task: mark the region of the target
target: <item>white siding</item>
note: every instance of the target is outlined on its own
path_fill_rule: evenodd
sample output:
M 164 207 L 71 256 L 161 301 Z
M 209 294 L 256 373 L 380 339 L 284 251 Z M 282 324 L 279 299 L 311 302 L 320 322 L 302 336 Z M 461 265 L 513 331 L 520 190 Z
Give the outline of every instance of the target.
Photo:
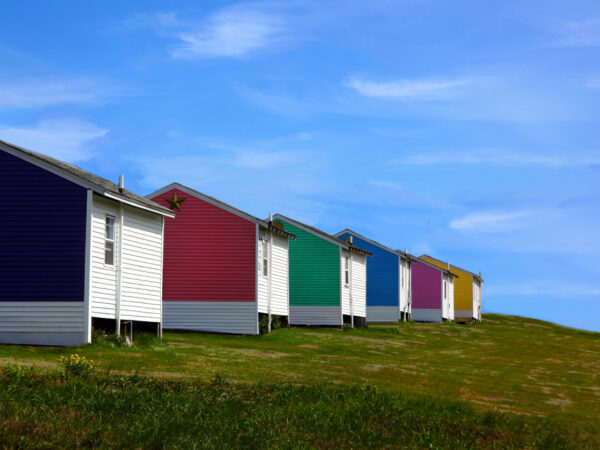
M 366 293 L 367 289 L 366 285 L 367 281 L 366 256 L 362 255 L 353 254 L 351 267 L 352 271 L 351 279 L 352 281 L 352 296 L 353 316 L 366 317 Z
M 184 301 L 164 301 L 163 306 L 164 314 L 163 329 L 188 330 L 221 333 L 241 334 L 258 335 L 256 306 L 256 302 L 206 302 Z
M 271 306 L 273 314 L 289 316 L 289 296 L 288 292 L 289 286 L 289 242 L 287 238 L 277 235 L 272 235 L 273 242 L 272 251 L 272 288 L 271 286 L 272 301 Z
M 448 282 L 449 280 L 449 316 L 448 320 L 455 320 L 455 316 L 454 311 L 455 311 L 454 302 L 454 277 L 449 277 Z
M 454 320 L 454 290 L 453 277 L 442 272 L 442 306 L 443 318 L 447 320 Z M 444 296 L 444 284 L 446 287 L 446 291 Z
M 473 309 L 472 313 L 473 319 L 480 321 L 481 319 L 481 308 L 482 294 L 481 283 L 474 279 L 473 284 Z
M 162 216 L 124 205 L 122 209 L 123 219 L 123 231 L 119 227 L 119 203 L 94 195 L 93 200 L 92 218 L 90 294 L 91 312 L 92 317 L 116 319 L 116 302 L 118 289 L 117 266 L 121 263 L 121 289 L 120 316 L 121 320 L 130 320 L 154 322 L 160 322 L 162 294 L 161 288 L 162 266 Z M 105 265 L 105 220 L 107 214 L 115 217 L 115 265 Z M 119 252 L 118 242 L 122 238 L 122 256 Z
M 132 320 L 152 322 L 160 322 L 162 294 L 161 289 L 162 265 L 162 216 L 127 206 L 123 206 L 124 222 L 122 252 L 122 279 L 120 316 L 122 320 Z
M 394 307 L 386 306 L 367 306 L 367 322 L 385 322 L 383 323 L 398 322 L 399 320 L 399 312 L 398 308 Z
M 410 288 L 411 284 L 410 279 L 411 272 L 410 271 L 410 266 L 409 262 L 402 258 L 400 258 L 399 265 L 399 295 L 400 297 L 399 302 L 400 308 L 400 312 L 410 313 Z
M 351 315 L 350 300 L 350 290 L 349 286 L 345 282 L 345 258 L 348 257 L 349 259 L 349 252 L 342 249 L 340 253 L 340 275 L 341 289 L 342 311 L 343 315 Z M 349 267 L 351 266 L 350 260 L 348 261 Z
M 80 345 L 85 344 L 84 329 L 84 302 L 31 302 L 0 302 L 0 343 L 36 345 Z
M 258 285 L 258 312 L 268 314 L 269 306 L 269 277 L 263 276 L 263 252 L 261 241 L 266 240 L 268 246 L 271 246 L 269 264 L 269 269 L 271 280 L 271 314 L 289 316 L 288 283 L 289 270 L 288 265 L 288 239 L 284 237 L 266 232 L 260 231 L 259 238 L 259 242 L 257 255 Z
M 112 266 L 105 265 L 105 221 L 106 215 L 110 215 L 116 218 L 118 213 L 118 203 L 95 195 L 93 197 L 91 243 L 91 259 L 90 292 L 91 313 L 92 317 L 115 319 L 117 287 L 117 281 L 116 264 Z M 115 264 L 116 262 L 118 246 L 116 244 L 120 231 L 116 223 L 115 228 Z
M 342 322 L 341 311 L 339 306 L 290 306 L 290 325 L 323 326 L 341 326 Z

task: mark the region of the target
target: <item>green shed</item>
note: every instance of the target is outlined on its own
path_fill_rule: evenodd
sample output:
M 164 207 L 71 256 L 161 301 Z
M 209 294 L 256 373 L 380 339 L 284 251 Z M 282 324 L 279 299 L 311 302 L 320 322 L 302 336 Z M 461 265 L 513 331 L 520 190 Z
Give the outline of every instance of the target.
M 274 225 L 279 224 L 283 229 L 296 235 L 296 240 L 289 243 L 289 317 L 291 325 L 341 326 L 345 323 L 358 326 L 366 326 L 366 258 L 370 253 L 355 246 L 350 242 L 343 241 L 320 230 L 278 214 L 273 217 Z

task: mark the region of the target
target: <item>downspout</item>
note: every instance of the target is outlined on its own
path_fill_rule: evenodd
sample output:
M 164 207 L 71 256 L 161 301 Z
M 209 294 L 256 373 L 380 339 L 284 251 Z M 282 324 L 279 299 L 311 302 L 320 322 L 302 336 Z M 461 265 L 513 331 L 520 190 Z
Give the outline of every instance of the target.
M 160 279 L 160 312 L 159 335 L 159 339 L 163 339 L 163 303 L 164 281 L 164 252 L 165 242 L 164 238 L 165 224 L 165 218 L 163 215 L 162 218 L 161 245 L 161 256 Z
M 353 277 L 353 253 L 349 248 L 349 255 L 348 262 L 349 266 L 348 270 L 349 274 L 349 300 L 350 308 L 351 324 L 351 328 L 354 328 L 353 300 L 353 285 L 352 281 Z M 353 236 L 350 236 L 349 239 L 351 246 L 353 242 Z
M 92 227 L 93 221 L 92 217 L 93 211 L 93 191 L 90 189 L 87 190 L 86 209 L 86 232 L 85 255 L 84 293 L 84 315 L 83 319 L 84 339 L 84 343 L 87 344 L 91 343 L 92 335 L 92 324 L 91 289 L 92 271 L 91 256 L 91 245 Z
M 267 245 L 268 255 L 268 268 L 267 266 L 268 274 L 268 332 L 271 332 L 272 328 L 272 311 L 271 313 L 272 305 L 272 265 L 273 267 L 272 260 L 272 246 L 274 235 L 272 232 L 269 232 L 269 240 Z
M 123 207 L 122 203 L 119 203 L 118 214 L 118 229 L 116 234 L 118 238 L 117 252 L 116 259 L 117 263 L 116 272 L 116 298 L 115 311 L 116 331 L 116 335 L 120 336 L 121 307 L 122 276 L 122 257 L 123 227 L 124 223 L 123 214 Z

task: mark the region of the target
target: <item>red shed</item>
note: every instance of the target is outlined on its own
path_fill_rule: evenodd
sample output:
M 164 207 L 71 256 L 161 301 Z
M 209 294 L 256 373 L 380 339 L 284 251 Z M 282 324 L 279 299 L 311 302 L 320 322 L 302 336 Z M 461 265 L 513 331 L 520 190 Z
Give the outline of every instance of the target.
M 288 241 L 293 235 L 275 226 L 269 221 L 261 220 L 218 200 L 177 183 L 173 183 L 149 195 L 150 199 L 163 206 L 167 206 L 176 213 L 176 219 L 166 219 L 164 234 L 163 328 L 242 334 L 258 334 L 259 314 L 265 314 L 269 319 L 274 315 L 287 317 L 289 313 L 288 288 Z

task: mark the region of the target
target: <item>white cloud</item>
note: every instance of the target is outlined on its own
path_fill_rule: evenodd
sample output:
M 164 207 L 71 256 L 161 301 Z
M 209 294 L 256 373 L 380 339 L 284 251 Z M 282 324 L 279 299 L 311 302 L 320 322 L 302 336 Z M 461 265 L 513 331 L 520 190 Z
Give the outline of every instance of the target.
M 449 225 L 451 229 L 462 231 L 497 232 L 506 231 L 517 227 L 517 220 L 530 215 L 532 211 L 519 211 L 515 212 L 481 212 L 468 214 L 462 218 L 452 220 Z
M 456 94 L 456 88 L 469 84 L 469 80 L 400 80 L 385 82 L 370 81 L 357 78 L 351 78 L 344 83 L 345 86 L 353 89 L 363 96 L 396 99 L 406 99 L 437 100 L 451 97 Z
M 23 80 L 0 80 L 0 109 L 45 107 L 59 104 L 78 103 L 86 103 L 94 101 L 98 99 L 100 95 L 98 88 L 95 84 L 89 81 L 77 79 L 63 80 L 25 79 Z
M 63 118 L 61 119 L 48 119 L 40 121 L 35 126 L 18 128 L 0 126 L 0 139 L 22 147 L 48 155 L 64 161 L 71 162 L 83 161 L 92 157 L 93 153 L 89 143 L 107 134 L 108 130 L 101 128 L 94 124 L 86 121 L 74 118 Z
M 251 6 L 242 5 L 221 10 L 209 17 L 204 24 L 189 29 L 178 34 L 181 44 L 171 51 L 173 58 L 182 59 L 212 58 L 221 57 L 243 57 L 264 48 L 271 46 L 282 39 L 285 31 L 285 23 L 281 16 L 261 10 Z M 169 20 L 162 23 L 170 27 L 174 21 L 173 16 L 166 16 Z
M 567 47 L 577 47 L 600 46 L 600 19 L 589 19 L 591 20 L 579 21 L 573 21 L 562 24 L 556 31 L 563 36 L 553 44 L 556 46 Z
M 510 167 L 521 166 L 540 166 L 554 168 L 572 166 L 584 166 L 596 164 L 600 164 L 600 157 L 591 155 L 552 155 L 502 152 L 493 150 L 482 150 L 478 151 L 456 152 L 450 151 L 443 153 L 425 153 L 413 155 L 398 161 L 399 164 L 414 165 L 443 165 L 452 164 L 475 165 L 484 165 Z

